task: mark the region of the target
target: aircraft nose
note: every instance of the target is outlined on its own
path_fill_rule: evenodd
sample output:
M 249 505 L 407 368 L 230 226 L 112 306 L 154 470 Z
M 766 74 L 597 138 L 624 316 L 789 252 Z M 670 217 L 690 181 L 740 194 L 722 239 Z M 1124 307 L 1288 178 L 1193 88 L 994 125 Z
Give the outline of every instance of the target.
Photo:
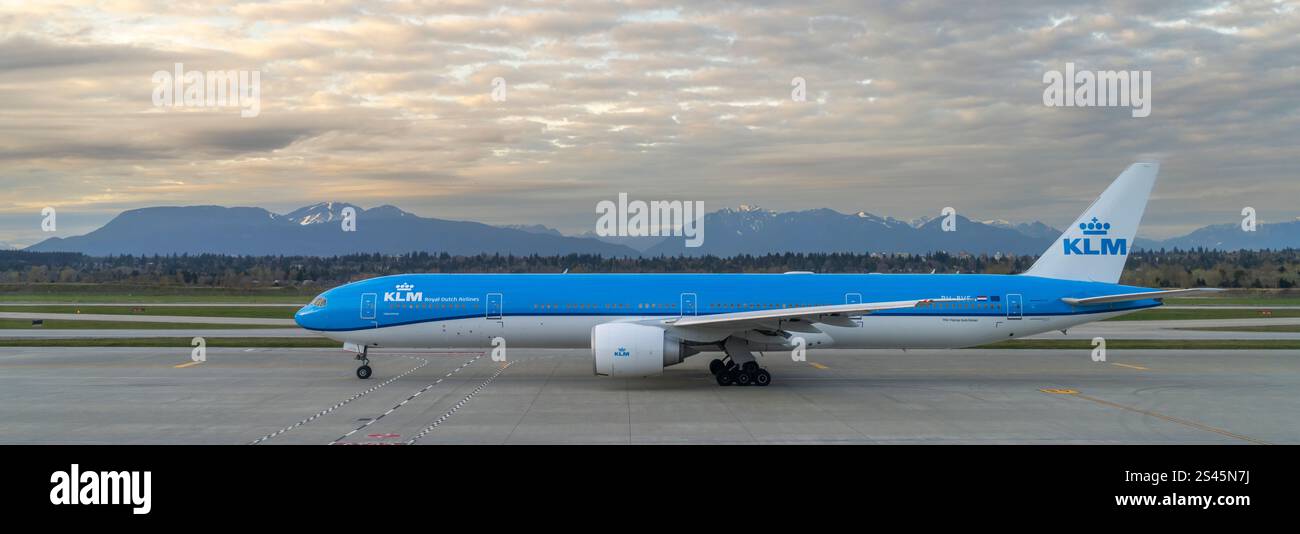
M 300 327 L 305 329 L 312 330 L 314 321 L 312 321 L 313 310 L 311 306 L 305 306 L 297 311 L 294 316 L 295 323 Z

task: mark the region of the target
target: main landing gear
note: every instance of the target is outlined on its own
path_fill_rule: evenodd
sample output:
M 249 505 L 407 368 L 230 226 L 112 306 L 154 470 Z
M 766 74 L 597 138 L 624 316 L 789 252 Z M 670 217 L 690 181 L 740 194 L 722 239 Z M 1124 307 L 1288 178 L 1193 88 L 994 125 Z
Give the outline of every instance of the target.
M 758 365 L 746 342 L 738 338 L 730 337 L 724 342 L 723 347 L 726 357 L 722 359 L 716 359 L 710 362 L 710 370 L 720 386 L 727 386 L 732 385 L 745 386 L 749 385 L 764 386 L 770 385 L 772 379 L 770 373 Z
M 724 359 L 714 359 L 710 364 L 710 368 L 719 386 L 728 386 L 732 385 L 741 386 L 753 385 L 758 386 L 765 386 L 770 385 L 772 379 L 769 371 L 758 366 L 754 360 L 738 365 L 728 357 Z

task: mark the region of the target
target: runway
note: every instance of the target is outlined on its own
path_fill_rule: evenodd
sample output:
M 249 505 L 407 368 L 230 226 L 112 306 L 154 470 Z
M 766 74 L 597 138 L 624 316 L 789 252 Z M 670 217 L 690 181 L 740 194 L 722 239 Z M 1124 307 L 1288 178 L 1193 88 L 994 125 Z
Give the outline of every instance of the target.
M 1300 339 L 1300 332 L 1259 332 L 1220 330 L 1195 330 L 1199 328 L 1300 325 L 1300 318 L 1253 319 L 1218 319 L 1131 321 L 1106 321 L 1083 324 L 1068 330 L 1066 334 L 1056 331 L 1030 336 L 1025 339 L 1079 339 L 1090 340 L 1095 337 L 1103 337 L 1107 339 L 1160 339 L 1164 340 L 1255 339 Z
M 163 303 L 155 302 L 92 302 L 94 303 L 53 301 L 47 302 L 3 302 L 3 306 L 44 307 L 55 306 L 97 307 L 143 307 L 147 308 L 158 307 L 231 307 L 247 308 L 252 307 L 283 308 L 299 308 L 309 302 L 311 298 L 304 298 L 303 302 L 297 304 L 287 303 L 228 302 L 167 302 Z
M 226 317 L 137 315 L 106 314 L 36 313 L 8 312 L 0 312 L 0 319 L 24 319 L 83 321 L 142 322 L 160 322 L 186 324 L 221 324 L 244 325 L 268 325 L 292 327 L 297 326 L 293 319 Z
M 193 364 L 186 348 L 0 348 L 0 443 L 349 444 L 707 443 L 1195 443 L 1218 444 L 1300 443 L 1300 351 L 1110 351 L 1108 362 L 1093 362 L 1087 350 L 810 351 L 806 363 L 775 355 L 761 359 L 776 379 L 770 387 L 718 387 L 705 369 L 708 359 L 697 356 L 655 378 L 613 379 L 592 376 L 588 351 L 512 350 L 508 362 L 496 362 L 476 351 L 382 353 L 371 357 L 376 376 L 364 382 L 355 378 L 349 353 L 318 349 L 208 349 L 208 362 Z
M 265 337 L 288 338 L 307 338 L 322 337 L 317 334 L 303 329 L 295 328 L 260 328 L 256 329 L 224 328 L 213 329 L 209 328 L 187 330 L 183 329 L 0 329 L 0 339 L 10 338 L 15 339 L 48 339 L 113 338 L 171 337 L 186 338 L 197 336 L 208 338 L 222 337 L 227 338 Z
M 206 338 L 224 337 L 229 338 L 252 337 L 299 338 L 322 337 L 316 333 L 292 326 L 293 320 L 269 319 L 244 319 L 159 316 L 139 317 L 127 316 L 123 321 L 233 324 L 230 328 L 168 329 L 0 329 L 0 338 L 47 339 L 167 337 L 185 337 L 202 336 Z M 1223 339 L 1300 339 L 1300 332 L 1253 332 L 1194 330 L 1197 328 L 1274 325 L 1300 325 L 1300 318 L 1264 319 L 1159 320 L 1155 321 L 1107 321 L 1085 324 L 1071 329 L 1065 334 L 1055 331 L 1031 336 L 1025 339 L 1078 339 L 1089 340 L 1099 336 L 1108 339 L 1187 339 L 1200 340 Z M 272 325 L 283 325 L 287 328 L 237 328 L 237 323 Z M 49 317 L 49 319 L 63 319 L 67 317 Z M 45 315 L 70 315 L 66 314 L 40 314 Z M 86 318 L 85 314 L 74 317 Z

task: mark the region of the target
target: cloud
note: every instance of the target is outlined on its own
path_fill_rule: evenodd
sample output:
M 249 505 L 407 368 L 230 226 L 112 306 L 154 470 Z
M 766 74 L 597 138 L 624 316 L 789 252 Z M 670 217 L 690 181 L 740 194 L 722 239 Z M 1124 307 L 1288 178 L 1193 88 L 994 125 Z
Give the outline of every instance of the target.
M 908 218 L 935 214 L 948 204 L 971 216 L 1065 224 L 1126 164 L 1146 154 L 1164 154 L 1163 178 L 1146 220 L 1162 236 L 1217 222 L 1246 205 L 1289 219 L 1300 194 L 1294 143 L 1299 132 L 1300 12 L 1293 1 L 1199 2 L 911 2 L 872 6 L 853 1 L 736 3 L 707 1 L 671 6 L 648 2 L 389 2 L 241 2 L 231 6 L 134 1 L 0 5 L 0 185 L 7 193 L 0 214 L 28 213 L 33 206 L 61 206 L 103 221 L 125 208 L 164 204 L 257 204 L 284 211 L 328 197 L 366 204 L 391 203 L 417 213 L 498 223 L 545 223 L 575 233 L 589 229 L 594 202 L 625 192 L 644 197 L 703 200 L 710 209 L 747 202 L 777 209 L 835 208 Z M 1153 113 L 1133 120 L 1126 109 L 1042 107 L 1042 73 L 1068 62 L 1084 68 L 1150 70 L 1154 81 Z M 262 81 L 261 115 L 241 120 L 237 109 L 156 109 L 150 75 L 180 62 L 195 70 L 259 70 Z M 29 224 L 9 226 L 0 218 L 0 241 L 31 241 Z M 807 102 L 790 100 L 793 77 L 807 81 Z M 506 80 L 506 100 L 492 99 L 493 79 Z

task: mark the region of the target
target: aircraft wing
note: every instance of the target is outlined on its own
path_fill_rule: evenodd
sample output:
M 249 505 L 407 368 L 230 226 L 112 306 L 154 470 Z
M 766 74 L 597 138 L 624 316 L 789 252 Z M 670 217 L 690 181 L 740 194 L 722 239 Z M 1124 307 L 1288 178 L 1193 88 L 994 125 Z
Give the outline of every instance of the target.
M 924 299 L 900 301 L 784 308 L 695 316 L 687 316 L 665 322 L 674 326 L 683 327 L 724 327 L 734 329 L 767 328 L 784 321 L 843 325 L 852 317 L 867 314 L 876 311 L 913 308 L 923 303 L 936 302 L 940 299 Z
M 1192 288 L 1190 289 L 1181 289 L 1133 293 L 1081 298 L 1065 297 L 1061 299 L 1065 303 L 1077 306 L 1083 306 L 1117 302 L 1121 302 L 1151 299 L 1158 299 L 1204 292 L 1216 292 L 1222 290 L 1215 288 Z

